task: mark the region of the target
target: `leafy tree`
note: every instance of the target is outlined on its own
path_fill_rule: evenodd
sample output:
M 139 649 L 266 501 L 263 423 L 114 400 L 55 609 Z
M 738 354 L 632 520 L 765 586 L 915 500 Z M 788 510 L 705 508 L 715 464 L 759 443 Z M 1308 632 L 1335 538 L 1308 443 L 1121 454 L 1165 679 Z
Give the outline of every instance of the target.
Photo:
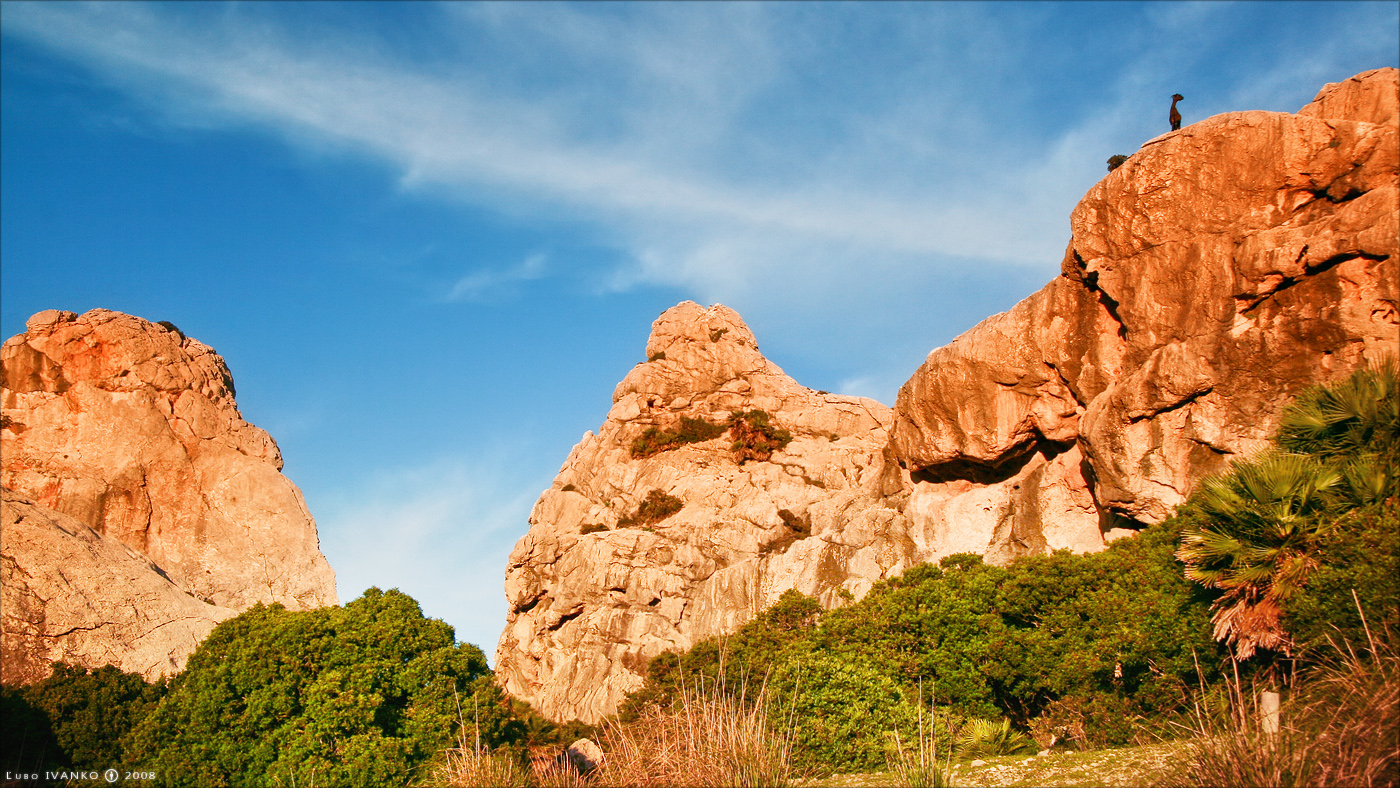
M 148 683 L 139 674 L 123 672 L 111 665 L 92 670 L 55 662 L 49 677 L 28 686 L 4 689 L 4 768 L 10 771 L 37 772 L 67 770 L 101 770 L 124 763 L 120 739 L 142 721 L 166 692 L 165 682 Z
M 127 740 L 128 755 L 171 785 L 200 786 L 335 785 L 339 786 L 405 784 L 435 754 L 453 745 L 461 723 L 478 724 L 484 745 L 496 746 L 516 740 L 524 730 L 507 697 L 491 684 L 485 657 L 476 646 L 455 643 L 450 625 L 424 617 L 416 601 L 396 590 L 385 592 L 372 588 L 349 605 L 290 613 L 280 605 L 259 605 L 219 625 L 191 657 L 184 672 L 174 679 L 170 693 Z
M 903 689 L 875 666 L 865 661 L 810 651 L 780 666 L 772 676 L 773 710 L 780 724 L 791 720 L 793 727 L 793 762 L 798 768 L 813 771 L 866 771 L 882 767 L 885 762 L 884 743 L 891 730 L 902 729 L 906 734 L 914 730 L 914 708 Z

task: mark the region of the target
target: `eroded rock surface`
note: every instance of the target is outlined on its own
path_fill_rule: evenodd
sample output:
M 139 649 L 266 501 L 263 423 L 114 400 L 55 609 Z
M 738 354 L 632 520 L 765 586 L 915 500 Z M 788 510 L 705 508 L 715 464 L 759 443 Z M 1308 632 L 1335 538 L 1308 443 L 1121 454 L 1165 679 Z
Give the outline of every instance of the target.
M 228 367 L 213 350 L 170 326 L 107 310 L 92 310 L 82 315 L 52 310 L 33 315 L 24 333 L 7 340 L 0 352 L 0 402 L 3 406 L 1 484 L 43 506 L 63 514 L 145 555 L 178 584 L 215 605 L 241 610 L 258 602 L 279 602 L 294 610 L 336 603 L 333 572 L 319 550 L 315 524 L 297 488 L 280 473 L 282 459 L 271 436 L 241 419 Z
M 73 518 L 47 509 L 7 489 L 0 491 L 0 603 L 3 607 L 3 639 L 0 643 L 0 680 L 7 684 L 28 683 L 49 676 L 51 663 L 57 661 L 93 668 L 109 664 L 151 680 L 182 669 L 189 655 L 218 622 L 235 615 L 236 611 L 202 602 L 166 575 L 145 556 L 114 539 L 107 538 Z
M 531 514 L 531 527 L 511 555 L 505 581 L 510 614 L 496 657 L 503 686 L 556 720 L 598 721 L 639 685 L 647 658 L 738 627 L 791 588 L 833 605 L 916 563 L 968 551 L 997 563 L 1061 548 L 1089 552 L 1167 515 L 1201 477 L 1264 445 L 1284 404 L 1303 387 L 1336 379 L 1397 349 L 1397 71 L 1384 68 L 1326 88 L 1300 114 L 1244 112 L 1218 116 L 1152 140 L 1087 193 L 1074 212 L 1062 276 L 1006 313 L 993 316 L 931 355 L 901 391 L 895 407 L 807 390 L 764 359 L 740 318 L 728 308 L 680 304 L 656 320 L 643 362 L 616 389 L 613 408 L 597 435 L 586 434 Z M 733 433 L 635 458 L 630 447 L 649 427 L 674 431 L 684 417 L 717 422 L 749 409 L 762 409 L 794 439 L 767 459 L 739 462 L 730 448 Z M 678 499 L 680 510 L 655 524 L 627 521 L 654 490 Z
M 732 631 L 791 588 L 815 596 L 829 607 L 864 594 L 874 583 L 921 562 L 967 550 L 1001 557 L 1059 547 L 1098 548 L 1103 544 L 1091 501 L 1066 485 L 1064 468 L 1077 462 L 1074 452 L 1031 459 L 994 484 L 953 481 L 919 503 L 927 524 L 914 529 L 904 513 L 910 481 L 883 457 L 894 412 L 873 400 L 828 394 L 803 388 L 760 354 L 750 330 L 731 309 L 687 302 L 668 310 L 654 323 L 646 357 L 616 388 L 613 407 L 597 435 L 586 434 L 532 512 L 530 529 L 511 555 L 505 585 L 511 613 L 497 653 L 498 675 L 507 689 L 556 719 L 596 722 L 641 683 L 640 669 L 657 653 L 685 648 L 706 637 Z M 650 428 L 674 432 L 686 417 L 721 425 L 736 412 L 767 412 L 774 426 L 792 434 L 791 442 L 764 460 L 735 457 L 733 431 L 638 458 L 631 447 Z M 1086 533 L 1027 526 L 1043 507 L 1087 505 Z M 682 508 L 657 523 L 627 523 L 654 491 L 675 497 Z
M 1303 388 L 1345 376 L 1359 366 L 1395 351 L 1397 339 L 1397 71 L 1383 68 L 1325 88 L 1299 113 L 1240 112 L 1224 114 L 1156 138 L 1088 192 L 1071 216 L 1072 235 L 1061 276 L 1011 310 L 988 319 L 930 357 L 899 393 L 892 446 L 917 480 L 996 472 L 1032 453 L 1076 448 L 1087 459 L 1085 482 L 1106 514 L 1142 523 L 1162 520 L 1199 479 L 1264 446 L 1282 407 Z

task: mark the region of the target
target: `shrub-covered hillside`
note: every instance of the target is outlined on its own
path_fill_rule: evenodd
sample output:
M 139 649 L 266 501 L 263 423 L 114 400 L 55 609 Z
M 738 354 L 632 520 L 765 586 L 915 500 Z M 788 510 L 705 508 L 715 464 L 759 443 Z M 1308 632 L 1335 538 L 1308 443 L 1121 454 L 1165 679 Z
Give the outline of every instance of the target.
M 1213 690 L 1223 675 L 1278 674 L 1279 658 L 1305 656 L 1332 638 L 1364 646 L 1368 637 L 1358 609 L 1366 610 L 1372 633 L 1400 629 L 1396 472 L 1400 434 L 1395 366 L 1358 372 L 1344 382 L 1307 391 L 1286 413 L 1273 450 L 1203 484 L 1174 517 L 1095 554 L 1024 557 L 998 569 L 971 555 L 952 556 L 879 584 L 861 601 L 824 614 L 814 600 L 792 592 L 732 636 L 702 642 L 684 654 L 664 654 L 651 661 L 645 685 L 623 707 L 624 720 L 673 701 L 688 683 L 722 681 L 729 689 L 751 694 L 767 681 L 775 706 L 795 722 L 795 758 L 820 772 L 881 768 L 892 731 L 901 730 L 907 742 L 918 699 L 936 704 L 941 726 L 977 717 L 1008 721 L 1046 745 L 1103 746 L 1184 730 L 1169 724 L 1220 699 Z

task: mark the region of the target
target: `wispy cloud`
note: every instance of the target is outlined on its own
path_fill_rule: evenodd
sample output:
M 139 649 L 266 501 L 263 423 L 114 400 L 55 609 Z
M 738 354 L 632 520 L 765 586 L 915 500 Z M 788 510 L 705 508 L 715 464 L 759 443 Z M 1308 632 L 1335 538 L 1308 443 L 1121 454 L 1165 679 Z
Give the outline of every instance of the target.
M 514 284 L 540 279 L 546 275 L 547 271 L 546 265 L 547 255 L 543 253 L 536 253 L 530 255 L 515 266 L 500 270 L 482 269 L 474 271 L 458 279 L 445 296 L 445 301 L 478 301 Z
M 325 500 L 309 501 L 317 512 L 323 550 L 335 569 L 342 603 L 357 598 L 367 587 L 398 588 L 421 601 L 428 616 L 444 619 L 456 627 L 458 639 L 478 645 L 491 658 L 505 618 L 506 604 L 501 586 L 508 553 L 524 530 L 532 504 L 549 479 L 513 477 L 509 469 L 525 467 L 511 452 L 490 452 L 479 457 L 446 456 L 412 467 L 379 469 L 372 477 Z

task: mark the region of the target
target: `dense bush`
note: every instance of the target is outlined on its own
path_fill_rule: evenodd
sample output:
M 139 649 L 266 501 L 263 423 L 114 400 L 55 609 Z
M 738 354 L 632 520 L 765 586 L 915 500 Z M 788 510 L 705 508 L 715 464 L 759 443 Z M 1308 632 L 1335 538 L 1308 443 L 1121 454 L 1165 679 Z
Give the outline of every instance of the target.
M 124 764 L 120 740 L 147 716 L 167 690 L 165 682 L 147 683 L 139 674 L 125 673 L 110 665 L 92 670 L 54 662 L 51 676 L 28 686 L 3 689 L 3 711 L 0 732 L 4 750 L 0 765 L 5 771 L 29 773 L 70 770 L 100 770 Z
M 682 416 L 678 427 L 674 430 L 661 430 L 656 427 L 648 427 L 631 445 L 631 456 L 635 459 L 641 459 L 691 443 L 704 442 L 718 437 L 726 431 L 727 427 L 700 419 Z
M 657 489 L 650 491 L 635 512 L 620 519 L 618 523 L 618 528 L 637 527 L 644 527 L 656 524 L 676 513 L 683 507 L 683 502 L 678 498 L 669 495 Z
M 1089 556 L 1063 552 L 1019 559 L 1006 568 L 985 565 L 977 555 L 950 556 L 937 565 L 921 565 L 878 585 L 858 603 L 822 614 L 815 600 L 788 591 L 776 605 L 727 638 L 706 640 L 682 655 L 662 655 L 651 661 L 645 685 L 624 704 L 624 714 L 675 698 L 683 682 L 723 675 L 730 687 L 772 681 L 774 709 L 796 710 L 794 757 L 798 764 L 829 772 L 868 769 L 882 764 L 888 735 L 897 728 L 908 741 L 918 736 L 914 719 L 917 697 L 932 698 L 947 721 L 1006 717 L 1022 729 L 1030 727 L 1082 745 L 1125 744 L 1147 723 L 1161 723 L 1188 708 L 1192 690 L 1217 678 L 1218 650 L 1210 635 L 1205 596 L 1184 578 L 1172 555 L 1177 532 L 1163 524 Z
M 735 460 L 741 464 L 749 460 L 768 461 L 773 453 L 786 447 L 793 440 L 790 432 L 773 424 L 770 415 L 762 410 L 755 409 L 747 411 L 737 411 L 731 414 L 728 424 L 733 441 L 731 447 Z
M 219 625 L 195 652 L 165 698 L 126 741 L 128 759 L 156 772 L 169 785 L 383 785 L 408 783 L 433 756 L 454 743 L 461 722 L 478 723 L 484 745 L 497 746 L 519 739 L 524 729 L 504 695 L 492 684 L 484 655 L 474 645 L 456 645 L 450 626 L 424 617 L 415 601 L 400 592 L 373 589 L 347 605 L 291 613 L 280 606 L 257 606 Z

